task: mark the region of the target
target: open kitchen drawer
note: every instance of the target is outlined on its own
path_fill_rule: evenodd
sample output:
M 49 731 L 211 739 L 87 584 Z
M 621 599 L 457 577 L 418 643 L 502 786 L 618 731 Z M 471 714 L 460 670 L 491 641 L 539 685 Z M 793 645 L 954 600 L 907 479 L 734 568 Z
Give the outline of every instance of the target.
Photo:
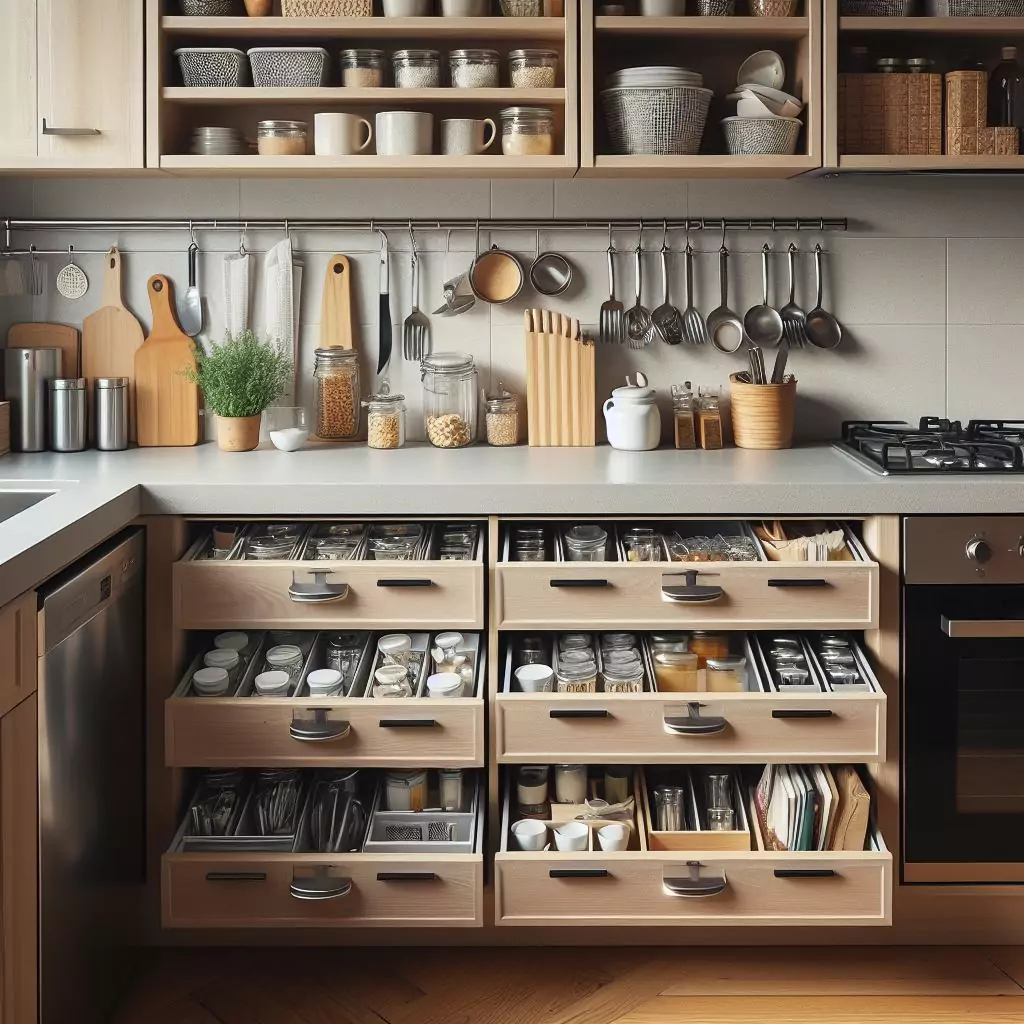
M 500 847 L 495 863 L 496 923 L 503 925 L 697 926 L 830 925 L 883 925 L 891 923 L 892 858 L 877 830 L 872 830 L 863 851 L 781 852 L 763 850 L 758 825 L 744 818 L 750 832 L 693 832 L 691 849 L 686 849 L 688 833 L 669 833 L 674 849 L 653 849 L 651 814 L 642 772 L 638 772 L 635 847 L 620 852 L 588 851 L 580 853 L 518 850 L 511 838 L 509 796 L 506 791 Z
M 807 637 L 802 639 L 812 668 L 813 686 L 784 689 L 776 683 L 764 655 L 765 634 L 749 634 L 745 639 L 749 684 L 746 692 L 657 692 L 654 673 L 648 660 L 643 693 L 522 693 L 513 676 L 513 643 L 505 651 L 502 685 L 496 699 L 496 745 L 499 761 L 507 763 L 558 762 L 637 764 L 729 762 L 736 763 L 793 762 L 868 762 L 884 760 L 886 747 L 886 697 L 856 639 L 850 639 L 863 685 L 841 691 L 831 687 Z
M 298 541 L 273 557 L 254 558 L 246 547 L 257 529 L 266 529 L 269 524 L 241 524 L 237 540 L 222 558 L 212 557 L 213 532 L 206 528 L 173 569 L 174 621 L 179 629 L 273 628 L 385 628 L 392 624 L 422 628 L 480 629 L 484 627 L 484 530 L 481 524 L 404 523 L 323 521 L 287 523 L 298 531 Z M 372 533 L 401 527 L 422 529 L 422 541 L 409 549 L 371 548 Z M 357 529 L 363 527 L 353 548 L 316 546 L 329 530 Z M 464 549 L 453 553 L 445 544 L 450 529 L 470 538 Z
M 453 843 L 426 841 L 416 844 L 423 852 L 373 853 L 379 797 L 368 820 L 360 853 L 311 853 L 311 800 L 307 803 L 298 832 L 288 850 L 245 850 L 245 841 L 230 849 L 193 849 L 186 836 L 187 815 L 162 863 L 162 906 L 164 927 L 224 928 L 353 927 L 481 927 L 483 920 L 483 846 L 485 798 L 480 787 L 474 788 L 470 813 L 458 817 L 473 820 L 463 842 Z M 410 819 L 431 815 L 431 811 L 398 816 Z M 469 852 L 444 852 L 463 847 Z
M 503 629 L 543 629 L 570 627 L 653 629 L 665 628 L 728 629 L 864 629 L 877 627 L 879 566 L 869 558 L 859 540 L 845 525 L 831 524 L 845 534 L 847 560 L 812 562 L 769 562 L 764 547 L 746 523 L 736 520 L 595 520 L 609 535 L 603 561 L 568 561 L 565 533 L 575 522 L 543 520 L 503 523 L 495 593 L 498 626 Z M 693 536 L 747 539 L 757 557 L 751 561 L 703 560 L 704 554 L 686 552 L 685 540 Z M 654 560 L 633 561 L 623 541 L 629 530 L 637 526 L 654 528 L 661 537 L 678 534 L 684 542 L 680 547 L 659 540 Z M 542 560 L 520 561 L 514 532 L 524 528 L 543 531 Z M 677 556 L 699 560 L 669 560 Z
M 408 698 L 377 698 L 372 695 L 372 672 L 378 666 L 377 633 L 359 634 L 363 644 L 349 697 L 311 697 L 306 680 L 311 671 L 325 667 L 326 634 L 311 634 L 312 644 L 293 697 L 260 697 L 254 691 L 254 676 L 261 669 L 266 638 L 262 638 L 234 696 L 195 697 L 190 688 L 191 675 L 202 662 L 200 652 L 165 705 L 165 754 L 168 767 L 296 767 L 300 766 L 481 767 L 485 762 L 484 723 L 484 695 L 486 675 L 486 648 L 482 634 L 466 633 L 460 651 L 470 658 L 476 670 L 472 690 L 457 698 L 429 698 L 424 683 L 432 667 L 429 651 L 434 634 L 412 633 L 413 649 L 422 653 L 415 696 Z

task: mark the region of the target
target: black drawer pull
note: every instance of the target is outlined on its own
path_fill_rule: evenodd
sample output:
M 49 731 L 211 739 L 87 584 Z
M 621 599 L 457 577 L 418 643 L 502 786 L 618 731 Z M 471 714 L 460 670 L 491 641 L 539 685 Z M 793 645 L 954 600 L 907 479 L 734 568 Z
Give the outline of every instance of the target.
M 824 708 L 818 709 L 772 709 L 772 719 L 822 719 L 832 717 L 834 713 L 832 709 Z
M 433 719 L 381 719 L 379 722 L 379 728 L 429 728 L 436 727 L 438 723 Z
M 775 588 L 825 588 L 832 585 L 829 580 L 818 578 L 770 578 L 767 582 L 767 586 Z
M 611 586 L 610 581 L 606 579 L 550 579 L 549 586 L 555 588 L 566 588 L 587 589 L 606 588 Z
M 570 719 L 588 719 L 607 718 L 611 717 L 607 709 L 551 709 L 548 716 L 553 719 L 563 718 Z
M 549 870 L 549 877 L 553 879 L 572 878 L 602 878 L 611 877 L 610 873 L 607 869 L 599 868 L 553 868 Z
M 838 877 L 837 872 L 831 869 L 774 869 L 774 876 L 781 879 L 794 878 L 831 878 Z
M 438 880 L 437 874 L 433 872 L 378 872 L 376 876 L 377 881 L 384 882 L 401 882 L 405 881 L 416 882 L 434 881 Z
M 267 880 L 267 876 L 266 872 L 224 871 L 211 871 L 206 874 L 206 882 L 263 882 Z
M 383 588 L 428 588 L 434 585 L 432 579 L 377 579 L 377 586 Z

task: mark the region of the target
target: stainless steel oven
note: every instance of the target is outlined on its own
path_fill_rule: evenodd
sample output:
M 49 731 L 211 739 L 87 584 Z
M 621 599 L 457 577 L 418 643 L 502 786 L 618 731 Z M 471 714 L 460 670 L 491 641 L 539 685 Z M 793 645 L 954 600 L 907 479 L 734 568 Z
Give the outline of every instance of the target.
M 996 517 L 909 517 L 904 524 L 903 678 L 902 865 L 904 883 L 1024 883 L 1024 516 Z

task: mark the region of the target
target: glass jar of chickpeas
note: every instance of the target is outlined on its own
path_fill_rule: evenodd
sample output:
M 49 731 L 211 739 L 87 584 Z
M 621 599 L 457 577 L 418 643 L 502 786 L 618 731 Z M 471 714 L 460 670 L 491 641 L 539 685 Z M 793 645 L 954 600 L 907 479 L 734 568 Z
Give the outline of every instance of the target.
M 363 405 L 367 410 L 367 444 L 369 448 L 380 449 L 394 449 L 402 447 L 405 442 L 405 424 L 406 416 L 405 395 L 391 393 L 389 382 L 384 379 L 378 394 L 368 396 Z
M 360 398 L 360 379 L 358 357 L 354 350 L 341 348 L 317 348 L 315 352 L 314 375 L 315 395 L 316 433 L 319 438 L 327 440 L 352 440 L 359 432 L 361 407 Z

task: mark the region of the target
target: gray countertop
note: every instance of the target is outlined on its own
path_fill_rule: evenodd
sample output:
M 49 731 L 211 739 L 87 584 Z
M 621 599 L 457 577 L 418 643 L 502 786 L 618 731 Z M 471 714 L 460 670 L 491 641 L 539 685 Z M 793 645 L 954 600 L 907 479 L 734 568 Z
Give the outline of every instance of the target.
M 115 453 L 13 455 L 0 460 L 0 490 L 21 489 L 57 492 L 28 510 L 0 524 L 0 604 L 40 582 L 140 514 L 283 515 L 315 514 L 350 515 L 622 514 L 783 516 L 789 514 L 851 516 L 875 513 L 891 514 L 1024 513 L 1024 476 L 878 477 L 825 445 L 769 453 L 729 449 L 718 452 L 619 452 L 604 446 L 592 449 L 474 448 L 447 452 L 418 444 L 394 451 L 314 445 L 291 455 L 271 449 L 227 455 L 210 443 L 186 449 L 138 449 Z

